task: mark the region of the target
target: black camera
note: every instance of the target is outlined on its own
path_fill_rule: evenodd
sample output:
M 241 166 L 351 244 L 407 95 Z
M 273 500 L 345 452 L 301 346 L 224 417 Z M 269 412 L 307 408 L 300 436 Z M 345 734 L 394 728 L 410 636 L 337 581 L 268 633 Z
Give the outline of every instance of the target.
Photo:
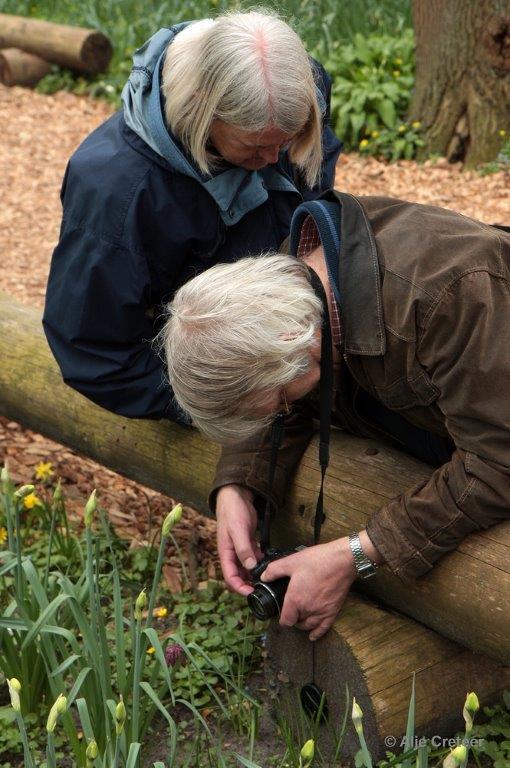
M 290 550 L 285 550 L 274 548 L 269 548 L 266 552 L 264 557 L 250 572 L 251 580 L 255 589 L 247 598 L 248 605 L 255 617 L 260 620 L 265 620 L 279 616 L 284 601 L 285 595 L 290 579 L 285 577 L 266 583 L 260 581 L 260 577 L 269 564 L 274 561 L 288 556 L 304 549 L 304 546 L 300 546 Z

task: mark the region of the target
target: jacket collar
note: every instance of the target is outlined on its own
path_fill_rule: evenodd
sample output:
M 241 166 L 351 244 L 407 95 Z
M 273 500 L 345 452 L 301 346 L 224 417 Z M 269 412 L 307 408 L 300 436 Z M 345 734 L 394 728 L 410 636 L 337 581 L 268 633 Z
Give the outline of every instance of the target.
M 311 205 L 305 203 L 296 209 L 291 226 L 291 250 L 295 255 L 300 229 L 306 215 L 312 215 L 318 227 L 330 278 L 334 284 L 338 279 L 338 285 L 333 285 L 335 295 L 340 298 L 340 307 L 345 354 L 375 356 L 384 355 L 386 348 L 386 338 L 382 308 L 381 282 L 375 237 L 365 211 L 356 197 L 334 190 L 325 193 Z M 337 238 L 329 237 L 332 220 L 337 230 Z M 325 219 L 319 222 L 321 202 L 324 202 Z

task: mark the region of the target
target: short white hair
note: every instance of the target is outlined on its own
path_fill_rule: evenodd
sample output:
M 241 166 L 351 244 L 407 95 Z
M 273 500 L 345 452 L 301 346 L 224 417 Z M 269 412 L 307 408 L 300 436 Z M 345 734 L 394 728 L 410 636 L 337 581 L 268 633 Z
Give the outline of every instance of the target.
M 270 402 L 276 391 L 308 371 L 311 361 L 310 352 L 316 340 L 315 334 L 322 321 L 322 304 L 311 286 L 308 267 L 301 261 L 288 255 L 272 254 L 244 258 L 234 263 L 216 265 L 195 277 L 180 288 L 167 308 L 168 316 L 160 337 L 166 358 L 168 377 L 176 402 L 191 418 L 196 427 L 215 442 L 226 444 L 252 437 L 269 425 L 274 415 L 257 415 L 256 406 Z
M 322 118 L 311 61 L 300 38 L 283 20 L 268 12 L 228 12 L 212 20 L 203 20 L 190 25 L 177 35 L 168 47 L 163 67 L 162 92 L 165 98 L 165 114 L 168 127 L 184 146 L 204 173 L 210 174 L 214 168 L 214 158 L 207 145 L 213 120 L 218 119 L 245 132 L 259 132 L 273 126 L 288 134 L 297 134 L 289 149 L 289 158 L 302 173 L 310 188 L 319 181 L 322 161 Z

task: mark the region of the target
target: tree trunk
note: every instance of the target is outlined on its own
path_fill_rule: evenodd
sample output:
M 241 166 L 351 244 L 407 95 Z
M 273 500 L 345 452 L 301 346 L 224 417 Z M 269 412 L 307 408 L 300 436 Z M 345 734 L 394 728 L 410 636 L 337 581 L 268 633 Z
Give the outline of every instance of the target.
M 499 132 L 510 128 L 510 0 L 413 0 L 413 17 L 416 40 L 416 82 L 409 119 L 421 121 L 426 145 L 421 150 L 422 155 L 437 153 L 447 156 L 451 162 L 462 161 L 468 168 L 495 159 L 502 142 Z
M 206 501 L 219 451 L 196 431 L 163 421 L 138 420 L 119 417 L 93 404 L 64 384 L 57 366 L 48 348 L 41 326 L 40 314 L 0 294 L 0 413 L 70 447 L 110 468 L 207 513 Z M 446 637 L 510 665 L 510 521 L 469 536 L 427 575 L 415 581 L 403 581 L 384 568 L 361 586 L 371 597 L 416 619 Z M 334 431 L 331 442 L 331 459 L 325 486 L 326 519 L 321 536 L 324 542 L 363 528 L 369 515 L 388 501 L 429 477 L 433 469 L 413 458 L 387 446 Z M 278 512 L 274 526 L 274 541 L 290 546 L 312 543 L 313 539 L 313 517 L 320 478 L 316 436 L 308 448 L 289 487 L 287 507 Z
M 35 55 L 26 52 L 16 48 L 9 48 L 0 51 L 0 83 L 6 86 L 10 87 L 15 85 L 33 87 L 47 74 L 51 71 L 52 67 L 48 62 Z
M 0 14 L 0 48 L 15 47 L 39 56 L 46 60 L 75 70 L 96 73 L 106 71 L 112 55 L 112 46 L 107 37 L 99 31 L 48 22 L 14 15 Z

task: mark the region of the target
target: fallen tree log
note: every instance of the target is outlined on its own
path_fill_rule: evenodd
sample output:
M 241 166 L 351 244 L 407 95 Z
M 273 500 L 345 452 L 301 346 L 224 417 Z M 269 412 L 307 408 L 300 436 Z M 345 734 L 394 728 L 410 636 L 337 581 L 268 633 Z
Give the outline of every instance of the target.
M 11 87 L 17 85 L 30 87 L 34 86 L 47 74 L 51 71 L 52 65 L 38 56 L 26 52 L 17 48 L 7 48 L 0 51 L 0 83 L 6 86 Z
M 315 647 L 315 683 L 325 692 L 329 712 L 328 725 L 321 728 L 319 743 L 322 755 L 333 756 L 335 745 L 331 733 L 340 729 L 346 706 L 346 685 L 351 701 L 347 714 L 350 722 L 353 695 L 362 708 L 365 737 L 373 758 L 378 760 L 384 758 L 386 748 L 397 754 L 402 752 L 413 679 L 415 672 L 415 738 L 433 738 L 435 747 L 445 746 L 440 738 L 447 739 L 455 732 L 464 730 L 462 711 L 467 691 L 476 691 L 482 706 L 498 698 L 510 683 L 510 667 L 502 665 L 446 639 L 415 621 L 376 606 L 368 600 L 351 594 L 347 599 L 333 629 Z M 312 680 L 312 646 L 305 633 L 295 629 L 283 629 L 273 621 L 267 635 L 266 677 L 270 700 L 277 701 L 276 712 L 285 712 L 296 738 L 303 737 L 295 723 L 301 687 Z M 340 755 L 347 757 L 354 755 L 360 747 L 354 729 L 348 728 Z
M 0 48 L 19 48 L 51 62 L 76 70 L 92 73 L 104 72 L 108 67 L 113 51 L 110 41 L 104 34 L 96 30 L 53 23 L 36 19 L 0 13 Z
M 219 450 L 195 431 L 167 423 L 124 419 L 95 406 L 63 384 L 57 367 L 46 344 L 38 313 L 22 306 L 4 295 L 0 299 L 0 413 L 65 444 L 113 469 L 149 486 L 177 497 L 203 511 Z M 466 538 L 456 551 L 444 558 L 431 573 L 413 582 L 404 583 L 385 568 L 363 586 L 367 594 L 434 629 L 442 635 L 510 665 L 510 522 Z M 431 473 L 430 468 L 410 457 L 388 447 L 335 431 L 332 441 L 331 463 L 327 478 L 325 504 L 327 519 L 323 529 L 323 540 L 331 539 L 363 527 L 368 514 Z M 286 544 L 311 543 L 313 510 L 320 479 L 317 457 L 317 443 L 315 439 L 308 448 L 290 488 L 287 508 L 278 515 L 276 533 Z

